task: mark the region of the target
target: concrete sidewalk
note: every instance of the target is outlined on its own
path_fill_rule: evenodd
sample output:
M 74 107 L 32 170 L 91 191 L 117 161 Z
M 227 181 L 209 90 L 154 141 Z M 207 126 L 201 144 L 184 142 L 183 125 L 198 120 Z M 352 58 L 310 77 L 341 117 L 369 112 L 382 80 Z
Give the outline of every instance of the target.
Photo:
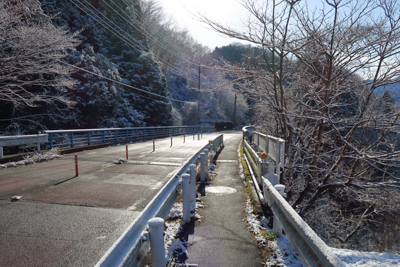
M 225 141 L 224 137 L 224 147 L 217 159 L 216 164 L 216 170 L 217 176 L 205 189 L 206 195 L 201 197 L 202 200 L 205 204 L 205 208 L 199 209 L 198 213 L 203 217 L 201 222 L 195 222 L 193 229 L 189 229 L 187 253 L 188 251 L 188 257 L 185 261 L 186 264 L 195 264 L 208 267 L 217 266 L 219 267 L 224 266 L 262 266 L 262 261 L 261 253 L 252 235 L 247 228 L 244 211 L 246 195 L 243 186 L 243 182 L 239 176 L 238 155 L 237 151 L 242 135 L 238 132 Z

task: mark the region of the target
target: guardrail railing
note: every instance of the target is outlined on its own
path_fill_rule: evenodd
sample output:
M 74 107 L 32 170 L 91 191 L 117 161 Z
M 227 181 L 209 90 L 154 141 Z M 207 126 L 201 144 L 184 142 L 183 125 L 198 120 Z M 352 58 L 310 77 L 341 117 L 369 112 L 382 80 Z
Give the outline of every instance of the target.
M 36 135 L 27 135 L 7 136 L 0 136 L 0 158 L 4 157 L 3 151 L 3 147 L 8 146 L 14 146 L 32 144 L 37 144 L 37 149 L 39 153 L 40 151 L 40 144 L 43 143 L 47 143 L 48 141 L 48 135 L 46 134 L 38 134 Z
M 276 188 L 280 186 L 282 190 L 283 185 L 277 185 L 273 186 L 269 179 L 263 178 L 264 197 L 287 236 L 296 249 L 305 264 L 308 266 L 340 267 L 345 265 L 331 250 L 325 243 L 311 228 L 297 213 L 281 195 Z M 274 220 L 275 225 L 276 220 Z
M 162 188 L 141 213 L 101 259 L 96 265 L 96 267 L 116 267 L 139 266 L 145 254 L 149 248 L 149 235 L 147 229 L 148 223 L 152 218 L 157 217 L 165 219 L 181 191 L 181 187 L 182 181 L 181 176 L 190 171 L 188 166 L 198 161 L 203 150 L 210 149 L 212 153 L 217 151 L 223 146 L 223 135 L 220 135 L 202 148 L 189 159 L 183 165 Z
M 106 143 L 118 142 L 146 138 L 151 138 L 171 136 L 185 134 L 192 134 L 210 130 L 210 127 L 203 127 L 198 125 L 196 126 L 175 126 L 153 127 L 142 127 L 120 128 L 87 129 L 67 130 L 49 130 L 45 131 L 49 136 L 48 148 L 59 147 L 73 147 L 81 145 L 88 145 Z
M 275 164 L 275 173 L 279 176 L 281 171 L 284 167 L 284 154 L 285 142 L 283 139 L 264 134 L 257 132 L 252 132 L 252 143 L 258 148 L 259 152 L 264 152 L 267 156 L 266 160 L 268 161 L 270 158 Z
M 323 241 L 297 213 L 283 197 L 285 187 L 279 183 L 280 168 L 284 168 L 284 140 L 257 132 L 250 133 L 247 128 L 243 128 L 243 135 L 244 137 L 243 144 L 246 160 L 248 159 L 251 168 L 258 177 L 263 196 L 263 199 L 259 198 L 261 202 L 265 201 L 274 213 L 273 232 L 278 236 L 282 235 L 282 228 L 296 249 L 303 261 L 308 266 L 345 266 L 343 262 L 339 259 Z M 254 150 L 248 141 L 249 139 L 258 151 Z M 267 156 L 265 159 L 260 158 L 263 153 Z M 267 161 L 273 160 L 273 165 Z M 257 187 L 255 188 L 260 191 Z

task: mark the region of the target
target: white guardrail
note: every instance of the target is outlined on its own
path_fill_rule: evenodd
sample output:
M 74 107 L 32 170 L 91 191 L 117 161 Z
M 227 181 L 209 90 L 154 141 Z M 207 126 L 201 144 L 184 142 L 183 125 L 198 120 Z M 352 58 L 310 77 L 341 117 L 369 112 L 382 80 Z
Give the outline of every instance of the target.
M 306 266 L 328 266 L 337 267 L 346 265 L 335 255 L 331 252 L 331 248 L 327 246 L 324 242 L 298 214 L 282 196 L 285 187 L 279 183 L 280 168 L 284 168 L 284 142 L 282 139 L 266 135 L 256 132 L 251 133 L 246 133 L 247 129 L 243 127 L 244 145 L 243 145 L 246 158 L 250 162 L 250 166 L 258 176 L 258 181 L 263 191 L 263 197 L 262 202 L 265 201 L 274 213 L 273 231 L 279 237 L 282 233 L 282 228 L 296 249 Z M 254 150 L 245 138 L 251 136 L 252 143 L 256 148 L 257 152 Z M 261 158 L 262 151 L 269 156 L 264 159 Z M 267 161 L 272 159 L 272 163 Z M 267 168 L 262 167 L 267 166 Z
M 8 146 L 13 146 L 31 144 L 37 144 L 37 149 L 39 153 L 40 151 L 40 143 L 47 143 L 48 141 L 48 135 L 46 134 L 39 134 L 35 135 L 27 135 L 7 136 L 0 136 L 0 158 L 4 158 L 3 151 L 3 147 Z
M 201 154 L 205 149 L 209 150 L 209 155 L 217 152 L 223 145 L 223 135 L 220 135 L 202 148 L 187 161 L 183 165 L 162 188 L 141 213 L 132 223 L 128 228 L 112 246 L 96 265 L 96 267 L 116 267 L 139 266 L 150 246 L 149 234 L 147 230 L 149 221 L 155 217 L 159 217 L 165 219 L 180 193 L 182 181 L 181 176 L 189 172 L 189 166 L 199 160 Z
M 282 185 L 273 186 L 269 180 L 265 178 L 263 178 L 264 197 L 289 239 L 296 249 L 305 264 L 308 266 L 340 267 L 345 265 L 336 255 L 331 252 L 331 248 L 327 246 L 324 242 L 311 228 L 297 213 L 281 195 L 276 188 Z

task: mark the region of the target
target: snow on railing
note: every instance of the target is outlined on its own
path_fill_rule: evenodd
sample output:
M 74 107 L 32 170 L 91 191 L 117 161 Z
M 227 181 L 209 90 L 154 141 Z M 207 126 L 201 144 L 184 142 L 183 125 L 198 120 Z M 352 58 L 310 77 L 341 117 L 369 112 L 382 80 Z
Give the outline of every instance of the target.
M 284 186 L 279 184 L 274 186 L 272 184 L 268 179 L 263 178 L 264 197 L 274 214 L 274 224 L 278 222 L 283 229 L 293 245 L 296 249 L 303 261 L 308 266 L 322 266 L 326 267 L 330 266 L 335 267 L 346 266 L 331 250 L 325 243 L 311 228 L 297 213 L 281 195 L 277 189 L 284 190 Z M 280 229 L 275 224 L 274 228 Z M 281 233 L 277 233 L 278 237 Z
M 162 188 L 141 213 L 121 236 L 112 246 L 96 265 L 96 267 L 112 267 L 139 266 L 150 246 L 149 235 L 147 228 L 150 220 L 157 217 L 165 219 L 181 191 L 182 179 L 182 175 L 190 171 L 190 165 L 198 161 L 201 153 L 207 149 L 216 152 L 223 146 L 223 135 L 220 135 L 202 148 L 187 161 L 183 165 Z M 161 257 L 165 257 L 165 255 L 158 255 Z

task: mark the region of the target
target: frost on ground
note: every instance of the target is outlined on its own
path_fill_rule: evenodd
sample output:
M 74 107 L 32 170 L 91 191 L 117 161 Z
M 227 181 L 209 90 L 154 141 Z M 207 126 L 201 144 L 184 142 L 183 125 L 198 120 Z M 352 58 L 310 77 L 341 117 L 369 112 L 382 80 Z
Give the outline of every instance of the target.
M 24 160 L 19 161 L 15 162 L 9 162 L 4 164 L 0 164 L 0 168 L 16 167 L 20 165 L 25 165 L 32 164 L 38 162 L 46 161 L 61 157 L 60 153 L 58 148 L 54 148 L 50 150 L 45 152 L 37 153 L 24 157 Z
M 166 254 L 165 256 L 168 263 L 171 264 L 175 262 L 179 262 L 179 258 L 188 258 L 187 246 L 187 242 L 184 235 L 182 235 L 183 231 L 182 223 L 183 213 L 183 204 L 177 201 L 173 206 L 165 222 L 165 234 L 164 239 L 166 250 Z M 198 222 L 202 217 L 196 212 L 199 208 L 203 208 L 204 204 L 201 202 L 197 202 L 191 204 L 191 217 L 194 217 Z
M 272 234 L 272 230 L 267 227 L 268 219 L 263 216 L 258 216 L 254 215 L 252 206 L 251 202 L 249 198 L 247 198 L 246 203 L 246 209 L 247 221 L 249 229 L 254 235 L 257 242 L 266 246 L 269 248 L 270 252 L 268 259 L 266 259 L 264 266 L 305 266 L 302 261 L 300 257 L 293 246 L 290 242 L 286 235 L 279 238 L 277 238 Z

